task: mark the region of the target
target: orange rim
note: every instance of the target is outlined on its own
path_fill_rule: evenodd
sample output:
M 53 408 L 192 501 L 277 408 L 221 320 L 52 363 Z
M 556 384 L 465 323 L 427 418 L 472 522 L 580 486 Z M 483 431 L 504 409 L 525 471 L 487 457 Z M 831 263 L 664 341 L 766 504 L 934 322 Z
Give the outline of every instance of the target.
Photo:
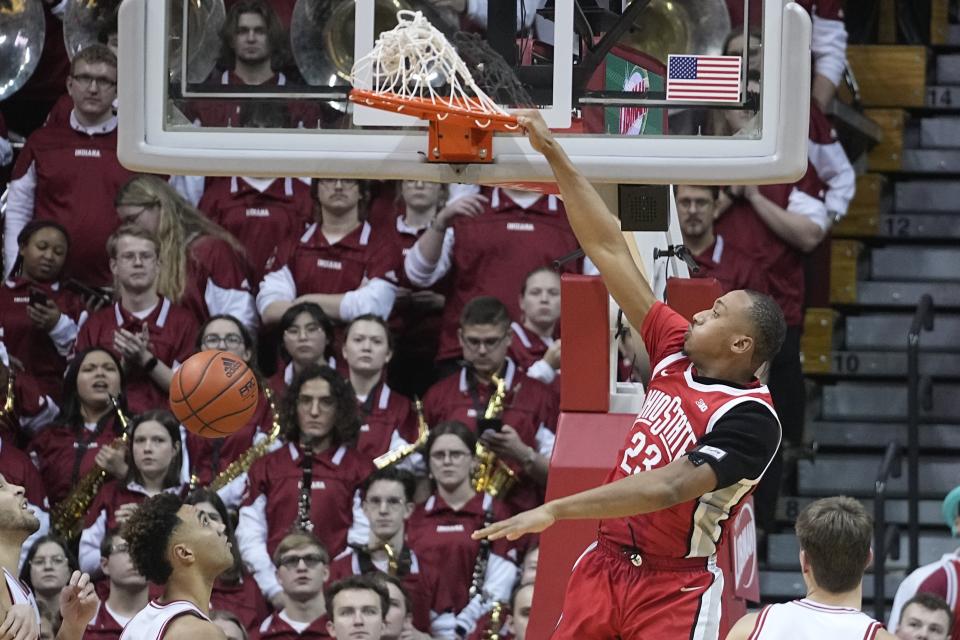
M 424 119 L 484 130 L 515 131 L 519 128 L 516 116 L 507 114 L 483 112 L 471 108 L 469 104 L 460 99 L 448 99 L 455 104 L 437 102 L 422 98 L 401 96 L 390 92 L 380 93 L 359 89 L 352 89 L 348 98 L 354 103 Z

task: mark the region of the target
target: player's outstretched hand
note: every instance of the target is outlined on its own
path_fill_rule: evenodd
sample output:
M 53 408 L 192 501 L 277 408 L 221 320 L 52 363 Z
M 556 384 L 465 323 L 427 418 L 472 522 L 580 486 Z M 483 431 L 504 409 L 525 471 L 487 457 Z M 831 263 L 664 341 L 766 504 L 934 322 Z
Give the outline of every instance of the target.
M 36 615 L 31 605 L 27 604 L 16 604 L 9 608 L 0 626 L 0 640 L 32 640 L 39 637 L 40 629 L 36 619 Z
M 524 130 L 534 150 L 544 154 L 556 143 L 552 133 L 538 110 L 519 110 L 515 112 L 518 123 Z
M 520 513 L 512 517 L 476 531 L 472 534 L 472 538 L 476 540 L 487 538 L 491 541 L 504 538 L 508 540 L 515 540 L 527 533 L 537 533 L 541 532 L 555 523 L 556 519 L 549 510 L 548 505 L 542 505 L 534 509 Z
M 63 621 L 63 626 L 67 628 L 78 629 L 81 635 L 89 622 L 94 616 L 100 603 L 89 575 L 78 571 L 74 571 L 67 585 L 62 589 L 59 601 L 60 611 Z

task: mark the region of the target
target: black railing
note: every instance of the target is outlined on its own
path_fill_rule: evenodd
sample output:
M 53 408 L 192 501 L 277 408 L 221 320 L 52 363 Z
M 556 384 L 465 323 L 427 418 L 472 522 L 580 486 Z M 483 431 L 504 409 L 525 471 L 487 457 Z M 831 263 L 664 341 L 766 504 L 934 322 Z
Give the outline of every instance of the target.
M 886 599 L 885 590 L 886 560 L 888 556 L 894 559 L 899 559 L 899 529 L 894 525 L 888 525 L 886 521 L 886 510 L 887 484 L 889 479 L 901 477 L 902 470 L 902 450 L 898 441 L 892 441 L 888 444 L 876 477 L 874 501 L 874 564 L 873 568 L 874 590 L 873 599 L 875 620 L 885 620 Z
M 921 376 L 919 370 L 919 344 L 922 331 L 932 331 L 934 316 L 933 299 L 928 293 L 920 297 L 909 331 L 907 341 L 907 374 L 908 378 L 907 401 L 907 446 L 908 468 L 907 480 L 908 500 L 908 534 L 909 540 L 908 571 L 912 571 L 919 566 L 919 436 L 920 408 L 928 410 L 932 409 L 932 384 L 929 378 Z M 924 392 L 921 399 L 921 386 Z

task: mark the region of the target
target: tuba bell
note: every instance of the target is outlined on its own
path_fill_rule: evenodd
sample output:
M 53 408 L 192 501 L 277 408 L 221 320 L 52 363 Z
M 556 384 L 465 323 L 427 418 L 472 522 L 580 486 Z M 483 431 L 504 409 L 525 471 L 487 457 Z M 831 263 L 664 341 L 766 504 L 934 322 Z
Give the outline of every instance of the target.
M 731 22 L 725 0 L 651 0 L 647 7 L 640 12 L 630 29 L 620 38 L 619 43 L 648 54 L 665 64 L 669 54 L 690 54 L 713 55 L 721 53 L 724 42 L 731 29 Z
M 297 0 L 293 13 L 291 27 L 291 46 L 295 62 L 302 76 L 307 83 L 314 86 L 333 86 L 339 84 L 350 84 L 350 76 L 354 61 L 355 9 L 355 0 Z M 400 10 L 412 10 L 422 12 L 434 26 L 449 36 L 455 31 L 456 14 L 451 11 L 435 8 L 425 0 L 375 0 L 374 29 L 376 35 L 397 25 L 396 13 Z
M 68 0 L 63 19 L 63 25 L 64 41 L 68 57 L 72 60 L 77 53 L 91 44 L 98 42 L 100 29 L 116 14 L 120 4 L 120 0 Z
M 45 17 L 41 0 L 0 0 L 0 101 L 10 97 L 24 85 L 37 67 L 43 49 L 45 38 Z

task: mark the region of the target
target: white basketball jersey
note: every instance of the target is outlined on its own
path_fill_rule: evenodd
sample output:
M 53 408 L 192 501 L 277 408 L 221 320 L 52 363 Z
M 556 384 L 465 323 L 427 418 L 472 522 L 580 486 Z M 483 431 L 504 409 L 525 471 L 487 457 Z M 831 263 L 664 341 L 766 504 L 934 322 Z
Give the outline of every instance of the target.
M 161 640 L 164 636 L 166 629 L 175 618 L 184 615 L 194 615 L 208 621 L 210 619 L 201 612 L 197 606 L 187 601 L 175 601 L 165 604 L 160 604 L 155 601 L 151 601 L 128 622 L 120 636 L 120 640 Z
M 4 568 L 3 572 L 10 599 L 13 605 L 22 604 L 27 604 L 32 607 L 36 620 L 38 629 L 40 625 L 40 616 L 38 607 L 33 593 L 17 578 L 11 574 Z
M 873 640 L 878 632 L 883 628 L 881 624 L 860 611 L 852 608 L 840 607 L 821 604 L 809 599 L 803 599 L 781 604 L 776 604 L 764 607 L 748 640 L 780 640 L 787 637 L 793 640 Z

